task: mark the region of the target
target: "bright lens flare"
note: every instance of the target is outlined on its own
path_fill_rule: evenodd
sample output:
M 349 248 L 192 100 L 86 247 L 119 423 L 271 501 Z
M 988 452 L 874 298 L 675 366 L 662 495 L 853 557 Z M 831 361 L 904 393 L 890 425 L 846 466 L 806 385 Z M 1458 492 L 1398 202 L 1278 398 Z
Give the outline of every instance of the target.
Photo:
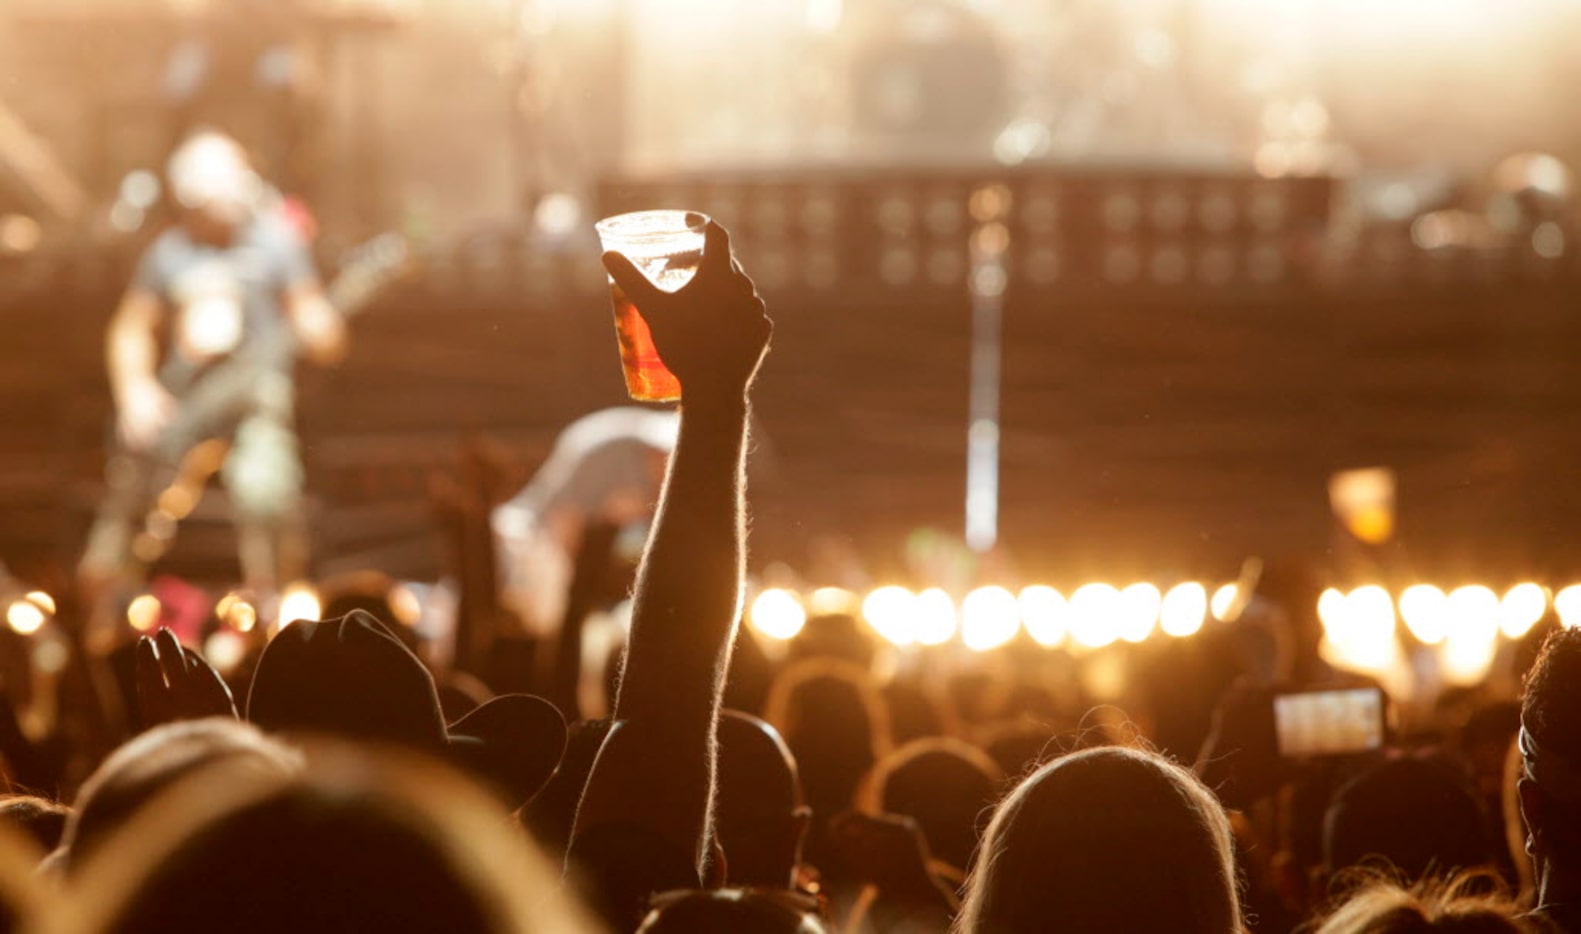
M 1196 582 L 1184 582 L 1173 587 L 1163 599 L 1160 614 L 1160 627 L 1166 634 L 1177 638 L 1190 636 L 1201 630 L 1209 607 L 1209 603 L 1205 586 Z
M 914 640 L 922 645 L 933 646 L 942 645 L 954 637 L 959 627 L 957 611 L 953 599 L 941 588 L 928 588 L 917 595 L 914 613 Z
M 1021 625 L 1021 610 L 1016 596 L 1006 589 L 998 586 L 985 586 L 970 592 L 962 603 L 962 639 L 967 648 L 979 652 L 987 651 L 1011 642 Z
M 1513 640 L 1523 638 L 1547 613 L 1548 600 L 1547 591 L 1540 585 L 1530 581 L 1513 586 L 1504 596 L 1500 603 L 1499 622 L 1500 631 L 1506 637 Z
M 759 593 L 750 607 L 749 621 L 754 630 L 770 639 L 785 640 L 793 638 L 802 631 L 807 619 L 807 613 L 795 595 L 783 589 L 769 588 Z
M 25 594 L 25 600 L 35 605 L 49 615 L 54 615 L 57 611 L 57 606 L 53 597 L 46 592 L 34 590 Z
M 162 608 L 159 600 L 151 594 L 143 594 L 132 600 L 127 610 L 127 620 L 133 628 L 141 632 L 148 632 L 156 628 L 160 619 Z
M 1394 602 L 1389 593 L 1380 586 L 1369 585 L 1358 588 L 1336 600 L 1337 591 L 1325 591 L 1319 603 L 1319 613 L 1326 630 L 1326 647 L 1336 663 L 1359 671 L 1382 672 L 1388 669 L 1396 658 L 1396 620 Z
M 1452 684 L 1467 685 L 1479 683 L 1486 675 L 1493 662 L 1500 626 L 1501 604 L 1498 596 L 1489 588 L 1478 585 L 1460 587 L 1449 594 L 1447 638 L 1441 650 L 1444 679 Z
M 1567 628 L 1574 628 L 1581 627 L 1581 584 L 1567 586 L 1554 597 L 1554 608 L 1560 619 L 1562 625 Z
M 1159 619 L 1162 606 L 1162 595 L 1157 587 L 1151 583 L 1139 582 L 1126 587 L 1120 594 L 1118 621 L 1118 633 L 1126 642 L 1137 643 L 1145 641 L 1152 632 Z
M 903 587 L 891 585 L 879 588 L 869 593 L 862 603 L 863 617 L 880 636 L 897 646 L 909 645 L 916 641 L 915 617 L 917 598 L 915 594 Z
M 1052 587 L 1041 585 L 1033 585 L 1022 589 L 1017 601 L 1023 625 L 1030 637 L 1040 645 L 1049 648 L 1057 647 L 1064 641 L 1069 630 L 1070 606 L 1061 593 Z
M 1111 585 L 1104 583 L 1091 583 L 1081 587 L 1072 595 L 1070 603 L 1071 615 L 1070 634 L 1077 643 L 1088 648 L 1100 648 L 1111 644 L 1120 636 L 1117 618 L 1122 603 L 1120 592 Z
M 320 620 L 322 613 L 322 605 L 316 592 L 311 586 L 304 584 L 297 584 L 287 588 L 283 595 L 279 611 L 279 618 L 282 626 L 301 620 Z
M 29 600 L 21 599 L 13 602 L 9 605 L 6 616 L 8 625 L 17 633 L 23 635 L 30 635 L 37 632 L 44 624 L 46 620 L 46 614 L 41 608 Z
M 813 614 L 824 615 L 851 614 L 857 607 L 857 596 L 843 587 L 818 587 L 812 593 L 809 600 L 809 606 Z
M 1210 606 L 1213 617 L 1217 620 L 1223 621 L 1227 619 L 1239 595 L 1239 588 L 1237 584 L 1231 583 L 1219 587 L 1214 593 L 1211 600 Z
M 1436 645 L 1444 641 L 1448 634 L 1449 616 L 1448 596 L 1439 588 L 1429 584 L 1416 584 L 1401 593 L 1399 600 L 1399 610 L 1407 628 L 1417 640 L 1426 645 Z

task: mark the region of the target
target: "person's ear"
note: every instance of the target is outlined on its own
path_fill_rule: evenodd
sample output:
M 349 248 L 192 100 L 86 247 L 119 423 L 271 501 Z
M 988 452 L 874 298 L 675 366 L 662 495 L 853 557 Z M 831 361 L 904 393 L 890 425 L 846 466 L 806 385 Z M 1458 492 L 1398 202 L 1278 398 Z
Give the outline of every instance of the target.
M 1542 848 L 1543 807 L 1542 792 L 1540 786 L 1530 779 L 1524 777 L 1518 780 L 1516 788 L 1519 806 L 1523 822 L 1526 828 L 1526 853 L 1534 857 L 1538 857 Z

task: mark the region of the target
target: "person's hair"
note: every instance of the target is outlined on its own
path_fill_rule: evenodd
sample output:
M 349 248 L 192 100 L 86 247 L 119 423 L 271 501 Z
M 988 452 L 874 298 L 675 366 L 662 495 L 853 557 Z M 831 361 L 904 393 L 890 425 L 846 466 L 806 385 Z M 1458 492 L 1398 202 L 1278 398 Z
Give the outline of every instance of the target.
M 32 840 L 44 854 L 52 851 L 60 844 L 71 809 L 61 803 L 34 795 L 12 794 L 0 796 L 0 825 L 6 825 L 17 831 L 20 836 Z
M 1520 721 L 1543 748 L 1575 760 L 1581 760 L 1581 629 L 1566 628 L 1557 630 L 1549 635 L 1526 678 Z
M 803 794 L 794 757 L 776 730 L 764 720 L 741 712 L 726 710 L 720 716 L 717 729 L 719 747 L 714 819 L 716 837 L 723 848 L 728 881 L 734 885 L 789 885 L 798 860 L 807 823 Z
M 965 871 L 977 846 L 980 821 L 997 799 L 1004 776 L 996 763 L 983 751 L 960 739 L 934 737 L 914 740 L 896 750 L 875 766 L 867 781 L 860 804 L 871 812 L 901 814 L 917 820 L 931 855 Z
M 1573 776 L 1581 769 L 1581 629 L 1565 628 L 1552 632 L 1544 642 L 1526 679 L 1521 714 L 1521 726 L 1542 754 L 1539 758 L 1549 760 L 1546 767 L 1554 772 L 1556 763 Z M 1541 826 L 1531 828 L 1542 835 L 1551 858 L 1565 866 L 1581 864 L 1581 788 L 1546 788 L 1540 776 L 1535 782 L 1542 793 Z
M 1377 763 L 1341 786 L 1331 799 L 1324 818 L 1323 847 L 1325 868 L 1332 873 L 1376 859 L 1384 859 L 1410 880 L 1419 880 L 1433 872 L 1449 872 L 1493 865 L 1498 859 L 1488 819 L 1474 785 L 1456 766 L 1444 761 L 1418 757 L 1401 757 Z
M 1312 934 L 1470 934 L 1521 934 L 1541 930 L 1523 919 L 1516 905 L 1501 893 L 1497 878 L 1488 873 L 1476 873 L 1445 880 L 1426 880 L 1409 889 L 1376 874 L 1368 874 L 1335 909 L 1310 928 Z
M 652 900 L 652 908 L 638 929 L 638 934 L 735 934 L 740 931 L 758 934 L 824 934 L 828 930 L 815 913 L 816 904 L 811 899 L 786 890 L 728 888 L 709 890 L 686 890 L 659 894 Z
M 239 768 L 266 775 L 287 775 L 300 768 L 300 758 L 294 750 L 247 724 L 225 717 L 167 724 L 142 733 L 115 750 L 84 783 L 62 833 L 58 858 L 60 867 L 70 871 L 141 808 L 167 788 L 203 767 L 219 762 L 234 762 Z
M 1101 747 L 1067 755 L 1038 769 L 1005 797 L 989 825 L 954 929 L 962 934 L 1059 930 L 1086 931 L 1171 931 L 1183 934 L 1238 934 L 1242 925 L 1230 822 L 1216 798 L 1191 772 L 1154 753 L 1126 747 Z
M 366 750 L 329 745 L 308 747 L 309 767 L 292 776 L 265 774 L 237 762 L 221 762 L 193 774 L 144 808 L 82 867 L 75 896 L 51 934 L 223 930 L 237 932 L 379 931 L 388 934 L 442 930 L 459 934 L 582 934 L 592 929 L 561 887 L 555 869 L 510 828 L 508 814 L 481 789 L 432 760 L 394 751 L 371 755 Z

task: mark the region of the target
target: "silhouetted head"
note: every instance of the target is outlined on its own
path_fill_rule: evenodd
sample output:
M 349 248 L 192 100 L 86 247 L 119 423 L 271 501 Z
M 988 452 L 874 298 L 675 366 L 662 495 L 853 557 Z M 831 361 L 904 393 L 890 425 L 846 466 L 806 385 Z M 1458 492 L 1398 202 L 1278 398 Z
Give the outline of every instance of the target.
M 681 891 L 661 894 L 653 899 L 653 907 L 638 930 L 640 934 L 739 934 L 746 931 L 755 934 L 824 934 L 828 930 L 815 914 L 816 904 L 810 899 L 784 890 L 746 889 L 726 889 Z
M 955 930 L 985 934 L 1057 930 L 1066 932 L 1169 931 L 1185 934 L 1239 934 L 1241 924 L 1230 823 L 1216 799 L 1190 772 L 1153 753 L 1121 747 L 1103 747 L 1075 753 L 1045 765 L 1015 788 L 1001 803 L 987 829 Z
M 1421 880 L 1433 872 L 1444 873 L 1493 865 L 1497 856 L 1487 816 L 1470 778 L 1453 765 L 1436 759 L 1405 757 L 1379 762 L 1340 787 L 1333 795 L 1324 818 L 1323 863 L 1330 874 L 1377 859 L 1384 859 L 1410 881 Z
M 718 774 L 714 816 L 716 836 L 725 853 L 728 882 L 738 886 L 791 886 L 810 818 L 810 809 L 806 806 L 795 759 L 777 731 L 764 720 L 738 711 L 724 711 L 718 723 Z
M 1359 887 L 1315 928 L 1315 934 L 1518 934 L 1541 930 L 1522 918 L 1515 905 L 1498 894 L 1485 894 L 1490 886 L 1497 888 L 1497 880 L 1478 875 L 1460 877 L 1450 882 L 1423 882 L 1408 890 L 1389 880 L 1375 880 Z
M 980 825 L 1000 793 L 1003 774 L 991 758 L 975 746 L 954 738 L 937 737 L 915 740 L 894 751 L 874 768 L 863 804 L 872 811 L 910 816 L 922 830 L 931 855 L 963 870 L 967 868 L 977 844 Z
M 294 750 L 264 735 L 254 727 L 225 717 L 172 723 L 147 731 L 122 745 L 106 759 L 80 789 L 73 814 L 68 819 L 62 836 L 60 857 L 64 868 L 73 871 L 137 812 L 165 790 L 203 768 L 222 762 L 231 765 L 237 772 L 268 776 L 288 776 L 301 767 L 300 757 Z
M 1529 833 L 1528 846 L 1542 875 L 1545 866 L 1553 866 L 1572 876 L 1581 873 L 1581 629 L 1560 629 L 1549 636 L 1527 678 L 1521 716 L 1519 740 L 1523 774 L 1518 786 L 1521 808 Z
M 852 806 L 860 780 L 880 757 L 887 753 L 890 742 L 887 713 L 882 698 L 868 673 L 858 665 L 831 659 L 811 659 L 789 665 L 776 679 L 765 707 L 765 718 L 780 731 L 797 762 L 806 796 L 814 816 L 814 828 L 808 840 L 808 857 L 827 872 L 833 868 L 832 851 L 824 831 L 828 819 Z
M 173 787 L 143 809 L 82 868 L 79 888 L 55 930 L 62 934 L 229 931 L 238 933 L 376 931 L 392 934 L 443 931 L 465 934 L 527 934 L 589 931 L 561 888 L 556 870 L 510 829 L 507 814 L 483 791 L 436 762 L 418 757 L 378 757 L 328 746 L 309 753 L 310 766 L 295 776 L 267 775 L 226 762 L 204 769 Z

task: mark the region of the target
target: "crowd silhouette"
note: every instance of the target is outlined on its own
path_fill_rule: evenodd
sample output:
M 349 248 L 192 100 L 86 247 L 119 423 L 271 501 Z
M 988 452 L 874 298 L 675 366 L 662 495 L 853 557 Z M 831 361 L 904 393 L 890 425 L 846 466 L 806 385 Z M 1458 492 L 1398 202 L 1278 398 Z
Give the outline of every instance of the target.
M 881 669 L 870 636 L 848 616 L 817 616 L 785 659 L 766 658 L 740 625 L 747 545 L 750 397 L 773 327 L 723 228 L 710 225 L 700 271 L 678 292 L 660 291 L 618 253 L 604 256 L 609 273 L 645 316 L 660 354 L 683 386 L 679 431 L 633 586 L 632 622 L 613 676 L 591 686 L 607 696 L 607 717 L 583 717 L 582 625 L 618 562 L 612 529 L 584 528 L 556 651 L 540 652 L 554 670 L 510 682 L 551 698 L 490 691 L 414 651 L 415 637 L 376 603 L 288 626 L 225 677 L 169 630 L 106 651 L 84 646 L 57 689 L 72 713 L 52 736 L 25 729 L 9 704 L 0 718 L 0 749 L 13 794 L 0 809 L 0 929 L 47 932 L 755 932 L 1287 932 L 1581 932 L 1581 631 L 1547 626 L 1518 705 L 1472 697 L 1472 712 L 1364 755 L 1297 763 L 1271 750 L 1264 720 L 1276 686 L 1352 683 L 1317 659 L 1309 623 L 1314 592 L 1299 574 L 1265 576 L 1264 597 L 1288 610 L 1285 661 L 1274 671 L 1228 635 L 1164 659 L 1117 706 L 1100 706 L 1053 653 L 1011 647 L 973 673 Z

